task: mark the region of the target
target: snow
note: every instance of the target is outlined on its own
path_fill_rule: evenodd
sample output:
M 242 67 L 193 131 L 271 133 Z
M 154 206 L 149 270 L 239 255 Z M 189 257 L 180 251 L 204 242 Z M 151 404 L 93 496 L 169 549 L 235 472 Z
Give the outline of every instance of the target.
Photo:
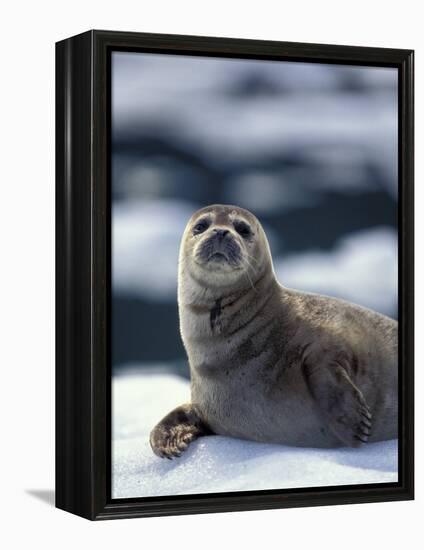
M 256 490 L 295 488 L 393 482 L 397 481 L 397 440 L 370 444 L 360 449 L 305 449 L 259 443 L 216 436 L 205 437 L 195 441 L 181 457 L 170 461 L 156 457 L 150 448 L 148 440 L 150 431 L 157 422 L 174 407 L 190 400 L 189 382 L 179 377 L 165 373 L 166 367 L 158 365 L 149 370 L 133 368 L 113 378 L 112 475 L 112 498 L 123 498 Z

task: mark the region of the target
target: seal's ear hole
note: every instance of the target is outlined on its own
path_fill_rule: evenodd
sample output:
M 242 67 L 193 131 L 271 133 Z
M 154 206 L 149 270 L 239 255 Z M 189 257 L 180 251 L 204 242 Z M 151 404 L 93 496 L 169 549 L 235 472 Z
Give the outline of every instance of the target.
M 199 234 L 204 232 L 210 225 L 210 220 L 206 219 L 201 219 L 203 220 L 199 220 L 195 225 L 193 229 L 193 234 Z
M 251 236 L 252 232 L 249 225 L 245 222 L 240 220 L 235 220 L 233 224 L 235 229 L 243 238 L 247 238 Z

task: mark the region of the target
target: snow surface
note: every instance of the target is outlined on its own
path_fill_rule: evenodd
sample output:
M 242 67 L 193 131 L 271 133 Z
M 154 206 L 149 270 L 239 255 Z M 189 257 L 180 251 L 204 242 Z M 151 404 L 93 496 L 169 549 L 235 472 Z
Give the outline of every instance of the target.
M 393 482 L 397 481 L 397 440 L 370 444 L 360 449 L 304 449 L 252 442 L 217 436 L 204 437 L 194 442 L 180 458 L 171 461 L 155 457 L 148 443 L 150 430 L 166 414 L 175 407 L 190 400 L 189 382 L 174 375 L 167 374 L 158 366 L 150 371 L 133 369 L 113 378 L 113 393 L 112 492 L 113 498 L 122 498 L 238 491 Z

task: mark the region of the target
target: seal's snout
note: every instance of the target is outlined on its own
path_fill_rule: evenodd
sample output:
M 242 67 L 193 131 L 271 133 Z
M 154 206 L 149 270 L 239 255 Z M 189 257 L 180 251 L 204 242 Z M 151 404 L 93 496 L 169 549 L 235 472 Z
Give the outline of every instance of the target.
M 215 233 L 216 237 L 219 241 L 222 241 L 229 232 L 229 230 L 227 229 L 218 228 L 214 228 L 213 231 Z
M 208 236 L 203 241 L 197 252 L 197 257 L 203 264 L 215 263 L 222 264 L 222 263 L 230 265 L 234 267 L 239 263 L 241 254 L 239 245 L 236 242 L 230 230 L 225 228 L 213 228 Z

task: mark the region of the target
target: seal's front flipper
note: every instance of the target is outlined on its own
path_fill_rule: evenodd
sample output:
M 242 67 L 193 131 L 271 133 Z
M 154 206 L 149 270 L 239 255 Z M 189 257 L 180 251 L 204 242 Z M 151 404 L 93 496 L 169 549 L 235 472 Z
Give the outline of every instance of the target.
M 328 364 L 324 366 L 315 366 L 312 370 L 305 365 L 305 376 L 309 389 L 332 432 L 347 446 L 356 447 L 367 442 L 371 432 L 372 416 L 363 394 L 354 384 L 345 369 L 338 364 Z
M 212 433 L 202 421 L 191 404 L 186 404 L 176 408 L 168 414 L 155 426 L 150 435 L 150 444 L 155 454 L 160 457 L 171 459 L 179 456 L 185 451 L 189 444 L 200 436 Z

